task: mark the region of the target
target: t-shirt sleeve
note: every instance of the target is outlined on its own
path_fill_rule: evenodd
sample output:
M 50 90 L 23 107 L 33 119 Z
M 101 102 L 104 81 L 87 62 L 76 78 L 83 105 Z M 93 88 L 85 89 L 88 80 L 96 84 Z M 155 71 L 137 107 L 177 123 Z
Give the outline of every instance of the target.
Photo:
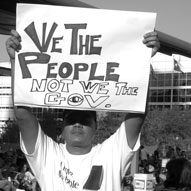
M 139 149 L 140 145 L 140 134 L 133 149 L 133 151 L 129 146 L 127 140 L 125 128 L 125 123 L 123 122 L 118 130 L 109 138 L 105 141 L 103 143 L 101 147 L 102 152 L 106 154 L 103 155 L 107 156 L 110 163 L 112 165 L 111 168 L 115 168 L 116 170 L 118 167 L 118 172 L 120 172 L 122 177 L 124 176 L 127 170 L 130 166 L 134 155 L 137 150 Z
M 42 130 L 40 125 L 39 123 L 38 134 L 37 139 L 34 151 L 32 154 L 27 153 L 27 151 L 25 147 L 24 143 L 22 139 L 22 137 L 20 134 L 20 143 L 21 149 L 25 155 L 28 162 L 30 166 L 32 171 L 37 179 L 40 179 L 42 170 L 41 172 L 40 168 L 41 170 L 46 164 L 46 159 L 48 156 L 47 147 L 51 148 L 51 146 L 49 146 L 54 144 L 52 139 L 45 134 Z

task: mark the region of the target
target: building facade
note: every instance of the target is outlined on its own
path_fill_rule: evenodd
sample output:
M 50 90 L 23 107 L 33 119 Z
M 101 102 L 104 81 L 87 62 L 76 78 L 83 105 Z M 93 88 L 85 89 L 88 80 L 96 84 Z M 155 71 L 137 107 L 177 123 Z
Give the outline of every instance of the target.
M 160 54 L 152 61 L 152 65 L 155 67 L 151 73 L 150 80 L 149 99 L 149 103 L 150 109 L 157 108 L 162 109 L 167 108 L 171 109 L 174 107 L 179 107 L 183 109 L 189 109 L 191 106 L 191 71 L 189 67 L 189 63 L 191 67 L 191 63 L 190 59 L 183 57 L 180 56 L 177 61 L 176 59 L 171 56 L 169 56 Z
M 14 118 L 13 108 L 12 99 L 11 82 L 11 77 L 9 76 L 0 76 L 0 126 L 4 126 L 5 122 L 9 119 L 13 120 Z

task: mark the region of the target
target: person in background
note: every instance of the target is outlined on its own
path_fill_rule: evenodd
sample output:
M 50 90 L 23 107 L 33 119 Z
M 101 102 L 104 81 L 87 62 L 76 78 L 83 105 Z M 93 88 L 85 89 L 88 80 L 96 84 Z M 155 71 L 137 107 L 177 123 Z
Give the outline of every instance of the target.
M 183 158 L 175 158 L 177 159 L 172 159 L 167 163 L 166 168 L 167 170 L 166 179 L 164 182 L 163 186 L 161 187 L 156 188 L 156 191 L 170 191 L 177 190 L 182 191 L 191 190 L 191 164 L 187 159 Z
M 175 156 L 177 158 L 181 157 L 181 149 L 178 147 L 176 147 L 176 151 Z
M 35 178 L 31 171 L 29 166 L 27 162 L 27 161 L 23 164 L 22 169 L 20 169 L 18 174 L 16 175 L 14 180 L 17 182 L 17 187 L 20 189 L 22 189 L 26 191 L 35 191 L 36 189 L 36 185 L 37 183 Z
M 187 158 L 187 155 L 185 150 L 182 150 L 180 156 L 182 158 Z
M 45 134 L 36 118 L 28 107 L 18 107 L 14 106 L 14 111 L 21 134 L 21 147 L 35 176 L 41 187 L 42 191 L 59 191 L 63 190 L 68 191 L 93 190 L 108 191 L 117 191 L 121 190 L 121 182 L 132 161 L 135 151 L 137 151 L 140 145 L 140 136 L 141 128 L 145 118 L 146 114 L 134 113 L 127 113 L 125 119 L 115 133 L 101 144 L 92 147 L 92 142 L 96 129 L 96 111 L 76 110 L 65 109 L 63 115 L 63 134 L 65 142 L 64 144 L 59 144 Z M 13 30 L 12 29 L 11 34 L 6 43 L 7 51 L 9 55 L 12 66 L 12 80 L 14 80 L 14 73 L 15 51 L 19 51 L 21 48 L 21 38 L 17 31 Z M 152 56 L 154 56 L 160 47 L 160 44 L 157 36 L 157 32 L 150 32 L 144 35 L 143 43 L 152 49 Z
M 0 191 L 2 190 L 3 191 L 16 191 L 16 187 L 12 184 L 12 182 L 6 179 L 2 179 L 4 180 L 0 180 L 0 188 L 1 190 Z
M 172 159 L 176 158 L 174 148 L 170 146 L 168 146 L 168 149 L 166 153 L 166 158 Z
M 143 172 L 146 172 L 146 167 L 148 163 L 148 157 L 149 155 L 143 145 L 140 146 L 140 151 L 139 149 L 140 153 L 140 156 L 139 154 L 140 158 L 140 165 L 143 169 Z

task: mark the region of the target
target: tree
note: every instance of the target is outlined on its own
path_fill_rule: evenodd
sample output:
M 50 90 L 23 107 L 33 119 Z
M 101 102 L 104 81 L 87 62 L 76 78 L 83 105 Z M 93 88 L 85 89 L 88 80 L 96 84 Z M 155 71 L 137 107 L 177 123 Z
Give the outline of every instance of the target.
M 145 121 L 143 125 L 143 130 L 141 140 L 144 145 L 155 145 L 161 143 L 162 143 L 173 146 L 178 146 L 182 148 L 186 148 L 187 146 L 186 144 L 191 135 L 191 127 L 190 129 L 191 120 L 190 115 L 191 117 L 191 111 L 183 111 L 178 108 L 175 108 L 171 110 L 170 109 L 160 110 L 157 109 L 152 111 L 149 111 Z
M 2 135 L 2 142 L 7 143 L 19 143 L 19 131 L 18 126 L 15 120 L 11 121 L 10 119 L 6 121 L 4 128 L 4 133 Z
M 121 122 L 125 115 L 125 113 L 121 112 L 105 112 L 100 114 L 99 112 L 98 112 L 97 127 L 96 134 L 94 140 L 94 144 L 101 143 L 106 139 L 112 135 L 117 129 L 120 126 Z

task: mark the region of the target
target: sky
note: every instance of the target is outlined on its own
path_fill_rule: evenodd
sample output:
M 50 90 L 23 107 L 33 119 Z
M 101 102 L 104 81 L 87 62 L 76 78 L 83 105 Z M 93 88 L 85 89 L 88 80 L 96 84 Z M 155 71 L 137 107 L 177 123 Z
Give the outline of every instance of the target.
M 93 1 L 87 0 L 80 0 L 83 2 L 88 3 L 96 7 L 104 9 L 110 9 L 119 10 L 134 11 L 149 12 L 153 12 L 157 13 L 156 28 L 158 30 L 162 32 L 166 33 L 170 35 L 186 41 L 191 43 L 191 20 L 190 22 L 191 16 L 191 0 L 91 0 Z
M 157 13 L 156 26 L 156 30 L 158 30 L 162 32 L 180 39 L 191 43 L 191 0 L 90 0 L 80 0 L 80 1 L 94 6 L 98 8 L 105 9 L 119 10 L 132 11 L 149 12 L 153 12 Z M 8 56 L 6 52 L 5 46 L 5 42 L 8 37 L 4 35 L 0 35 L 0 62 L 8 61 Z

